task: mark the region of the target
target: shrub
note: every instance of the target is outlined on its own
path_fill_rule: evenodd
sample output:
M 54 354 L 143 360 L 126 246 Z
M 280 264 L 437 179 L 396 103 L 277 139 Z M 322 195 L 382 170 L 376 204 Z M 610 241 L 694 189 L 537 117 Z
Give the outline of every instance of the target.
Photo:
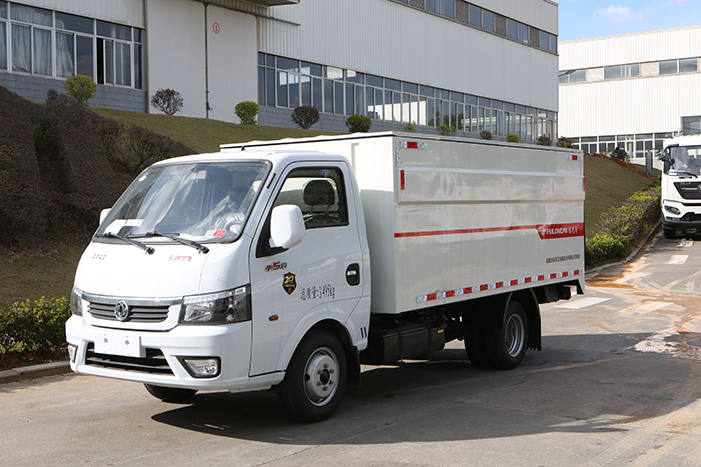
M 95 82 L 90 77 L 82 75 L 76 75 L 70 77 L 65 81 L 64 86 L 67 95 L 75 99 L 81 106 L 85 107 L 88 105 L 88 101 L 93 98 L 96 93 L 97 89 Z
M 558 141 L 558 146 L 564 148 L 573 148 L 573 142 L 564 137 L 560 137 Z
M 416 123 L 412 121 L 413 122 L 408 123 L 403 127 L 403 131 L 405 132 L 409 132 L 413 133 L 416 132 Z
M 46 351 L 59 349 L 65 345 L 65 323 L 71 314 L 68 300 L 65 298 L 51 299 L 42 298 L 34 302 L 28 301 L 13 304 L 9 310 L 0 313 L 0 348 L 6 352 L 16 349 L 21 346 L 24 351 Z
M 628 153 L 622 148 L 616 148 L 611 151 L 611 157 L 615 158 L 622 161 L 626 161 L 628 157 Z
M 519 135 L 515 134 L 510 134 L 506 136 L 506 141 L 512 143 L 520 143 L 521 139 Z
M 373 121 L 369 117 L 357 114 L 354 114 L 346 119 L 346 125 L 348 128 L 350 133 L 365 132 L 363 133 L 369 132 Z
M 593 237 L 585 241 L 585 261 L 588 268 L 602 263 L 624 258 L 628 249 L 628 241 L 625 236 L 620 235 L 602 234 L 597 234 Z
M 240 120 L 240 124 L 247 124 L 256 125 L 256 116 L 258 115 L 260 108 L 258 104 L 254 102 L 250 101 L 242 101 L 235 106 L 235 113 Z
M 319 111 L 315 107 L 309 106 L 297 106 L 293 111 L 291 117 L 292 121 L 303 129 L 308 129 L 316 123 L 319 119 Z
M 141 127 L 126 127 L 121 129 L 121 141 L 120 150 L 111 155 L 111 159 L 135 175 L 153 163 L 175 156 L 188 154 L 192 152 L 190 149 L 179 143 L 174 142 L 168 138 L 148 130 Z
M 545 146 L 551 146 L 552 144 L 552 139 L 545 135 L 543 135 L 537 138 L 537 144 Z
M 174 115 L 182 109 L 183 105 L 183 99 L 180 93 L 170 88 L 161 88 L 154 93 L 150 101 L 153 106 L 167 115 Z
M 451 136 L 455 135 L 456 131 L 455 127 L 442 124 L 437 127 L 437 129 L 442 136 Z
M 479 133 L 479 134 L 482 139 L 487 140 L 491 140 L 492 138 L 492 134 L 491 132 L 487 130 L 484 130 Z

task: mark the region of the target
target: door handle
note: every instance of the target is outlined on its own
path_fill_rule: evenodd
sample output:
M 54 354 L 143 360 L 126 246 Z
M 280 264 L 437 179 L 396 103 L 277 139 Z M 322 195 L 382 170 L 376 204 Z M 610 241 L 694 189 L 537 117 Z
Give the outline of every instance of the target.
M 346 270 L 346 280 L 348 284 L 352 286 L 356 286 L 360 284 L 360 271 L 359 264 L 353 263 L 348 266 Z

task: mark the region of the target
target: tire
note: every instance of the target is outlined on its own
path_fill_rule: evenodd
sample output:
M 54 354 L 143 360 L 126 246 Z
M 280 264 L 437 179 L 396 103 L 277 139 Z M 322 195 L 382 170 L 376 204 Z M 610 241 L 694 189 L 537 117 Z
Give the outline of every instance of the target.
M 337 408 L 345 390 L 347 375 L 347 367 L 344 349 L 338 338 L 328 331 L 324 330 L 316 330 L 304 337 L 295 351 L 288 366 L 284 380 L 277 388 L 281 403 L 293 418 L 306 423 L 322 421 L 330 416 Z
M 665 238 L 670 239 L 671 239 L 675 238 L 676 234 L 675 230 L 674 228 L 666 227 L 665 225 L 664 230 L 664 234 Z
M 504 315 L 504 327 L 486 335 L 486 343 L 489 359 L 493 367 L 504 370 L 509 370 L 518 367 L 524 358 L 528 345 L 528 323 L 525 311 L 520 303 L 511 300 Z
M 165 402 L 171 402 L 175 403 L 186 402 L 198 391 L 194 389 L 178 388 L 174 388 L 159 386 L 148 384 L 144 384 L 145 387 L 150 394 L 159 399 Z
M 472 328 L 465 331 L 464 343 L 466 352 L 469 359 L 474 365 L 483 368 L 487 368 L 491 366 L 485 340 L 485 333 L 483 329 L 477 328 Z

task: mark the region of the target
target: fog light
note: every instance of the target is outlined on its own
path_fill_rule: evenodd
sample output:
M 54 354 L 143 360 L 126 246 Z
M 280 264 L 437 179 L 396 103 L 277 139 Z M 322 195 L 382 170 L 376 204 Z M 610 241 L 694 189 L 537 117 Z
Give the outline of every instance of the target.
M 77 346 L 70 344 L 68 344 L 68 348 L 67 346 L 70 362 L 75 364 L 76 360 L 77 350 Z
M 212 378 L 218 376 L 220 372 L 220 359 L 217 357 L 178 357 L 181 363 L 191 376 L 195 378 Z
M 664 208 L 667 212 L 671 213 L 678 216 L 681 212 L 680 209 L 677 208 L 672 206 L 665 205 Z

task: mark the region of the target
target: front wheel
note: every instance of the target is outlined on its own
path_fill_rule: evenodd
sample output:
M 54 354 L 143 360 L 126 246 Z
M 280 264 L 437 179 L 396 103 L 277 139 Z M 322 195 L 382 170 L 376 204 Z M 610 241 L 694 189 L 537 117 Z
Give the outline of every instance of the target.
M 503 327 L 487 335 L 486 342 L 489 358 L 493 366 L 498 369 L 507 370 L 513 369 L 520 365 L 526 353 L 528 341 L 528 323 L 525 311 L 520 303 L 511 300 L 504 315 L 504 323 Z
M 345 389 L 346 379 L 346 362 L 344 350 L 337 337 L 325 330 L 317 330 L 304 337 L 295 352 L 288 367 L 284 380 L 278 387 L 278 395 L 283 405 L 294 418 L 303 422 L 316 422 L 328 418 L 338 406 Z
M 148 392 L 155 397 L 165 402 L 172 402 L 177 403 L 184 402 L 191 398 L 198 391 L 194 389 L 178 388 L 174 388 L 159 386 L 148 384 L 144 384 Z

